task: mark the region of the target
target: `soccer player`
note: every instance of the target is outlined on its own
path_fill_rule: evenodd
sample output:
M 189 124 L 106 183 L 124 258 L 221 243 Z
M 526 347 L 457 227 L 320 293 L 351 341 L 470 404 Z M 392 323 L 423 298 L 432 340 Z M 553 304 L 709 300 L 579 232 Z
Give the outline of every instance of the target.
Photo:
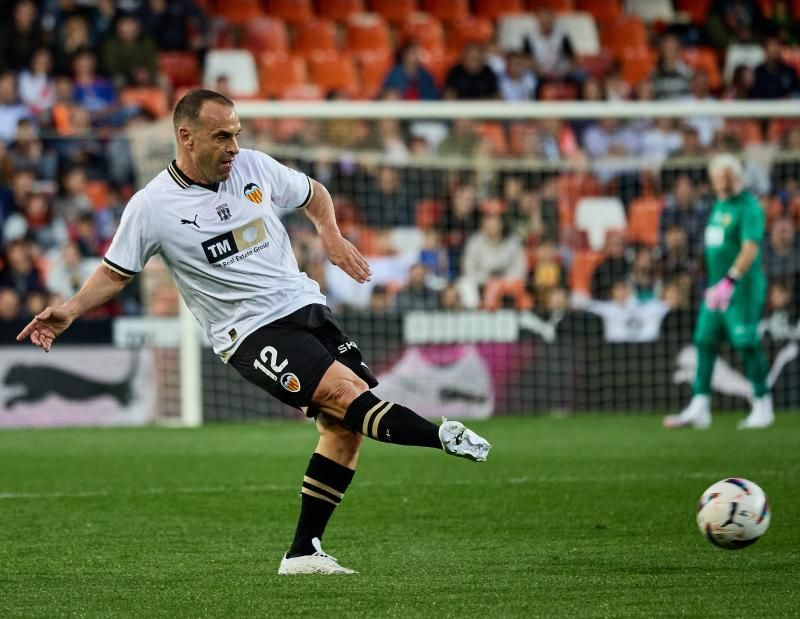
M 708 428 L 711 423 L 710 395 L 712 375 L 719 343 L 726 338 L 742 357 L 746 374 L 752 385 L 754 397 L 751 414 L 738 425 L 743 429 L 768 427 L 774 422 L 772 402 L 767 383 L 767 362 L 761 345 L 758 326 L 766 296 L 767 282 L 761 265 L 760 250 L 765 228 L 764 214 L 757 198 L 743 187 L 741 162 L 731 154 L 721 154 L 714 157 L 709 164 L 709 176 L 717 199 L 711 212 L 704 236 L 705 255 L 709 287 L 700 310 L 694 336 L 698 359 L 691 403 L 680 414 L 664 417 L 664 425 L 668 428 Z
M 361 284 L 370 278 L 369 264 L 354 246 L 340 235 L 331 198 L 323 185 L 257 151 L 239 148 L 237 140 L 242 128 L 232 102 L 220 93 L 201 89 L 188 92 L 177 104 L 173 116 L 178 158 L 130 199 L 105 259 L 77 294 L 61 305 L 47 307 L 16 336 L 49 352 L 55 339 L 80 316 L 116 296 L 155 253 L 162 257 L 189 308 L 206 332 L 217 354 L 246 378 L 274 396 L 314 417 L 320 437 L 302 481 L 300 513 L 294 540 L 280 565 L 278 574 L 353 574 L 320 548 L 325 527 L 353 478 L 363 435 L 382 442 L 443 449 L 445 453 L 478 461 L 486 460 L 491 444 L 455 420 L 435 425 L 400 404 L 381 400 L 369 390 L 378 384 L 355 343 L 341 329 L 326 305 L 317 283 L 300 272 L 286 231 L 272 208 L 302 208 L 317 229 L 328 258 Z

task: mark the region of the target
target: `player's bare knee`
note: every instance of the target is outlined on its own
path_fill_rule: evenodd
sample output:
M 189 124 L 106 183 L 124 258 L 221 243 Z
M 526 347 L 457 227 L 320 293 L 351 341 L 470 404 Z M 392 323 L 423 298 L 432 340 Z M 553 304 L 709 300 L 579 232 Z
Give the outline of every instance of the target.
M 344 413 L 353 401 L 368 389 L 367 385 L 363 380 L 356 376 L 350 377 L 342 377 L 333 382 L 323 393 L 319 394 L 320 403 Z

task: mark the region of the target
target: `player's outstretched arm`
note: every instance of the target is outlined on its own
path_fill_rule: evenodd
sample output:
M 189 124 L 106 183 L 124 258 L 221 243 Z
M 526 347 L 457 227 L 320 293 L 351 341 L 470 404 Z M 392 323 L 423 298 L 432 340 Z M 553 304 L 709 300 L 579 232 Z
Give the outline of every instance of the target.
M 55 339 L 62 333 L 79 317 L 88 311 L 104 304 L 113 298 L 130 282 L 132 278 L 120 274 L 101 264 L 94 272 L 85 283 L 78 293 L 59 306 L 49 306 L 36 316 L 17 336 L 17 341 L 22 341 L 29 337 L 33 344 L 49 352 Z
M 338 266 L 351 277 L 361 283 L 368 281 L 371 275 L 369 264 L 354 245 L 343 237 L 336 222 L 333 202 L 326 188 L 320 183 L 312 179 L 313 195 L 306 208 L 306 214 L 314 224 L 321 238 L 326 254 L 333 264 Z

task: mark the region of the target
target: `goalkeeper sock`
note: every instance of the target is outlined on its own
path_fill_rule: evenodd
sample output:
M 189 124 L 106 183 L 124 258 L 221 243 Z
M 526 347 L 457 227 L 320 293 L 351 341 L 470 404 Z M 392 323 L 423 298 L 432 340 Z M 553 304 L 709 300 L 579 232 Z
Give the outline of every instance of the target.
M 711 395 L 711 384 L 712 376 L 717 354 L 715 348 L 707 345 L 697 344 L 697 366 L 695 380 L 693 386 L 693 394 L 698 395 Z
M 760 398 L 768 394 L 769 390 L 767 384 L 768 367 L 766 359 L 761 346 L 742 348 L 742 355 L 744 364 L 745 372 L 753 387 L 754 395 L 756 399 Z
M 438 426 L 430 422 L 404 406 L 379 399 L 372 392 L 367 391 L 355 399 L 349 407 L 342 421 L 343 425 L 349 429 L 379 441 L 404 445 L 419 446 L 441 449 L 442 445 L 438 435 Z
M 354 475 L 355 471 L 337 463 L 315 452 L 309 462 L 301 489 L 301 509 L 294 540 L 287 556 L 288 558 L 313 554 L 315 550 L 311 542 L 314 537 L 321 539 L 330 517 L 341 500 Z

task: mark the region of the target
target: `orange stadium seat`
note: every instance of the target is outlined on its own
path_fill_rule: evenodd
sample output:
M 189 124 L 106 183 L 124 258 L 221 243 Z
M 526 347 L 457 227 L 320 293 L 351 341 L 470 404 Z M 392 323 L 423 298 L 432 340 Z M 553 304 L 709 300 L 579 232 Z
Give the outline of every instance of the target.
M 120 100 L 123 105 L 130 105 L 137 106 L 156 118 L 161 118 L 167 115 L 169 108 L 169 104 L 166 93 L 163 89 L 156 87 L 128 87 L 123 89 L 120 96 Z
M 234 24 L 243 24 L 260 16 L 262 12 L 259 0 L 217 0 L 215 3 L 215 14 Z
M 255 55 L 267 51 L 288 51 L 288 36 L 285 24 L 281 19 L 264 16 L 260 16 L 244 24 L 242 39 L 242 46 L 250 51 Z
M 449 24 L 449 34 L 447 42 L 447 48 L 460 53 L 467 44 L 471 43 L 488 44 L 492 40 L 494 33 L 493 25 L 489 20 L 475 17 L 468 17 L 461 20 L 453 22 Z
M 192 52 L 174 51 L 168 52 L 160 52 L 158 55 L 158 62 L 160 71 L 168 77 L 173 87 L 177 88 L 187 86 L 193 86 L 201 82 L 201 77 L 200 66 L 196 55 Z
M 597 267 L 603 259 L 603 253 L 598 251 L 586 250 L 580 250 L 575 253 L 572 262 L 570 274 L 570 286 L 573 291 L 589 294 L 591 289 L 591 279 L 594 272 Z
M 498 122 L 481 122 L 476 127 L 476 132 L 480 137 L 491 145 L 492 149 L 492 154 L 501 155 L 508 153 L 509 147 L 505 129 L 502 123 Z
M 410 15 L 404 22 L 402 26 L 402 38 L 405 43 L 413 41 L 428 50 L 443 50 L 445 46 L 445 41 L 444 30 L 441 22 L 437 18 L 426 13 L 417 12 Z
M 602 20 L 598 23 L 601 40 L 604 48 L 612 51 L 616 56 L 624 49 L 646 50 L 648 46 L 648 36 L 646 26 L 639 16 L 620 15 L 614 18 Z
M 570 12 L 575 10 L 575 0 L 527 0 L 527 7 L 529 11 L 535 11 L 542 8 L 548 8 L 556 12 Z
M 309 71 L 312 82 L 316 84 L 325 92 L 341 92 L 351 96 L 359 93 L 359 85 L 354 62 L 350 54 L 333 52 L 319 52 L 312 54 L 309 58 Z
M 317 0 L 317 15 L 323 18 L 335 20 L 343 20 L 347 19 L 354 14 L 365 11 L 364 0 Z
M 696 72 L 701 71 L 706 73 L 709 83 L 709 87 L 713 90 L 720 88 L 723 84 L 722 76 L 719 64 L 715 53 L 712 48 L 704 47 L 689 47 L 684 50 L 682 55 L 685 63 Z
M 637 198 L 631 204 L 629 208 L 628 218 L 629 226 L 628 230 L 630 242 L 641 243 L 652 247 L 657 245 L 659 241 L 659 231 L 660 217 L 663 206 L 662 200 L 655 198 Z
M 421 229 L 426 230 L 434 228 L 439 221 L 444 209 L 442 204 L 438 201 L 433 199 L 426 199 L 418 202 L 416 207 L 415 220 L 416 226 Z
M 311 101 L 320 101 L 324 99 L 325 94 L 318 85 L 309 83 L 303 83 L 286 87 L 281 95 L 281 99 L 286 100 Z
M 786 47 L 782 49 L 781 54 L 783 61 L 792 66 L 796 71 L 800 70 L 800 47 Z
M 317 19 L 310 19 L 296 26 L 292 47 L 292 51 L 297 54 L 301 54 L 305 56 L 318 52 L 333 52 L 337 51 L 337 43 L 336 28 L 334 22 L 329 20 Z
M 557 180 L 557 191 L 559 198 L 565 200 L 574 205 L 580 198 L 598 196 L 602 194 L 602 186 L 599 180 L 593 175 L 581 172 L 562 173 Z
M 271 16 L 278 17 L 289 23 L 300 23 L 311 19 L 315 16 L 311 0 L 264 0 L 265 12 Z
M 421 0 L 421 7 L 422 11 L 429 13 L 436 17 L 442 21 L 447 22 L 464 19 L 470 15 L 469 0 Z
M 475 16 L 491 20 L 496 20 L 500 15 L 508 13 L 520 13 L 526 10 L 523 0 L 476 0 L 475 5 Z
M 575 5 L 576 10 L 590 12 L 596 20 L 604 20 L 617 18 L 622 12 L 619 0 L 576 0 Z
M 307 77 L 306 59 L 298 55 L 290 55 L 284 52 L 264 52 L 259 58 L 259 73 L 260 93 L 263 98 L 283 97 L 287 89 L 304 84 Z
M 391 54 L 367 52 L 359 55 L 358 62 L 359 73 L 361 88 L 361 96 L 370 99 L 375 98 L 380 94 L 384 80 L 392 66 L 393 58 Z
M 636 84 L 650 75 L 654 68 L 657 60 L 656 53 L 649 49 L 640 50 L 638 49 L 622 49 L 618 56 L 622 64 L 622 75 L 625 80 L 631 84 Z
M 349 51 L 356 54 L 367 53 L 382 53 L 389 54 L 392 50 L 391 36 L 387 24 L 380 15 L 373 13 L 363 13 L 353 16 L 347 20 L 346 33 L 347 47 Z
M 731 134 L 744 146 L 759 144 L 763 142 L 762 128 L 759 121 L 750 119 L 733 118 L 725 119 L 725 131 Z
M 388 22 L 395 24 L 401 24 L 412 14 L 417 11 L 417 0 L 370 0 L 370 6 L 371 10 L 379 14 Z
M 694 23 L 703 25 L 707 20 L 709 8 L 713 0 L 676 0 L 676 11 L 687 14 Z

